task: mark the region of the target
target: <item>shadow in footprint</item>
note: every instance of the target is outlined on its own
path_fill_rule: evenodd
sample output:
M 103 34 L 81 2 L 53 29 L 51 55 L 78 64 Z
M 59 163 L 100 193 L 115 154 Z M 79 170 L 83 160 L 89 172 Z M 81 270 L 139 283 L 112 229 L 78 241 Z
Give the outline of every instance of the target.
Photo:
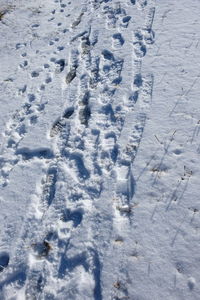
M 129 98 L 130 102 L 132 102 L 134 104 L 137 102 L 139 95 L 138 91 L 135 91 Z
M 124 39 L 120 33 L 115 33 L 117 34 L 113 34 L 113 38 L 116 42 L 117 40 L 120 46 L 121 44 L 121 47 L 124 43 L 125 42 Z
M 103 107 L 102 108 L 102 113 L 103 113 L 108 116 L 109 115 L 112 122 L 115 122 L 116 120 L 114 112 L 111 104 L 109 104 Z
M 64 128 L 66 124 L 65 120 L 62 119 L 58 119 L 53 125 L 50 131 L 50 137 L 52 137 L 52 138 L 61 133 Z
M 94 299 L 97 300 L 102 300 L 101 282 L 101 266 L 98 253 L 95 250 L 91 249 L 90 250 L 91 254 L 92 252 L 93 260 L 93 273 L 95 282 L 94 293 Z
M 111 158 L 114 163 L 116 163 L 119 151 L 118 146 L 119 145 L 115 145 L 111 152 Z
M 89 269 L 89 264 L 87 261 L 86 253 L 82 253 L 70 258 L 66 257 L 64 253 L 64 255 L 62 255 L 60 264 L 58 273 L 59 273 L 58 277 L 61 278 L 65 277 L 66 271 L 70 272 L 75 268 L 78 266 L 82 265 L 87 273 Z
M 46 281 L 41 271 L 31 270 L 27 279 L 26 283 L 25 294 L 25 298 L 28 299 L 41 299 L 41 293 L 43 292 L 45 285 Z M 49 297 L 48 299 L 50 299 Z
M 21 148 L 16 151 L 16 155 L 22 155 L 22 158 L 25 160 L 29 160 L 35 158 L 37 158 L 52 159 L 54 156 L 51 150 L 49 149 L 37 149 L 33 150 L 28 148 Z
M 80 103 L 82 105 L 88 105 L 89 103 L 90 93 L 88 90 L 84 95 Z
M 136 182 L 133 175 L 131 169 L 129 172 L 129 177 L 127 187 L 127 197 L 129 202 L 133 199 L 135 192 L 136 186 Z
M 141 74 L 136 74 L 134 78 L 134 85 L 139 88 L 141 87 L 143 82 Z
M 65 79 L 67 84 L 71 83 L 76 76 L 76 69 L 74 68 L 70 70 L 68 74 L 67 74 Z
M 112 84 L 117 85 L 119 85 L 121 83 L 122 79 L 122 77 L 120 76 L 116 78 L 112 81 Z
M 82 212 L 78 210 L 72 211 L 68 209 L 66 209 L 63 213 L 62 219 L 64 222 L 73 221 L 74 227 L 77 227 L 82 221 L 83 216 Z
M 129 23 L 129 22 L 131 19 L 131 17 L 129 16 L 125 16 L 122 20 L 121 27 L 126 28 L 128 27 Z
M 105 49 L 105 50 L 102 51 L 102 56 L 103 54 L 104 59 L 111 60 L 115 61 L 113 60 L 115 60 L 113 54 L 109 51 Z
M 76 153 L 72 153 L 74 154 L 70 154 L 69 157 L 70 160 L 74 160 L 77 168 L 78 170 L 79 175 L 81 179 L 88 179 L 90 177 L 90 173 L 86 168 L 84 164 L 83 159 L 81 155 Z M 67 152 L 66 155 L 67 156 L 68 156 Z
M 141 42 L 135 42 L 134 45 L 134 51 L 137 58 L 141 58 L 145 56 L 146 54 L 146 46 Z
M 42 242 L 32 244 L 32 247 L 34 252 L 37 257 L 38 258 L 47 257 L 49 253 L 49 252 L 51 249 L 51 247 L 48 241 L 45 240 Z
M 63 114 L 63 118 L 67 119 L 71 117 L 72 116 L 74 112 L 74 108 L 73 107 L 69 107 L 71 108 L 66 109 L 65 113 Z
M 80 109 L 79 114 L 79 119 L 81 124 L 86 126 L 87 128 L 88 124 L 91 114 L 90 106 L 88 105 L 87 104 L 84 108 Z
M 86 252 L 83 252 L 71 258 L 69 258 L 64 254 L 62 255 L 59 270 L 59 278 L 63 278 L 65 276 L 66 272 L 71 273 L 76 267 L 82 265 L 86 272 L 89 272 L 92 268 L 95 284 L 94 289 L 93 294 L 94 292 L 94 299 L 97 300 L 102 300 L 101 281 L 100 279 L 101 275 L 101 267 L 99 257 L 97 252 L 93 249 L 87 249 L 90 251 Z
M 20 287 L 24 286 L 26 280 L 26 276 L 25 271 L 20 271 L 22 272 L 16 272 L 11 276 L 7 279 L 1 282 L 0 285 L 0 290 L 3 290 L 4 286 L 8 287 L 11 284 L 12 285 L 16 283 L 18 287 Z
M 1 272 L 8 266 L 9 262 L 9 257 L 8 253 L 4 252 L 0 254 L 0 272 Z

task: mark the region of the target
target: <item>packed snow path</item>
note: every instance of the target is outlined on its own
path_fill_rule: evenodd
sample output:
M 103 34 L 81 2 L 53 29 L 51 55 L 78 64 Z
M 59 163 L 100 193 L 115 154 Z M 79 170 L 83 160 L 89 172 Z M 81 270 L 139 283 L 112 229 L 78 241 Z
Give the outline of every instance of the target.
M 200 62 L 200 26 L 199 21 L 200 1 L 112 0 L 24 0 L 8 1 L 0 0 L 0 50 L 1 58 L 0 81 L 0 205 L 1 209 L 0 244 L 0 299 L 102 300 L 115 299 L 145 300 L 176 299 L 199 299 L 200 262 L 199 255 L 200 220 L 199 187 L 200 170 L 198 166 L 200 150 L 199 138 L 200 126 L 199 92 Z

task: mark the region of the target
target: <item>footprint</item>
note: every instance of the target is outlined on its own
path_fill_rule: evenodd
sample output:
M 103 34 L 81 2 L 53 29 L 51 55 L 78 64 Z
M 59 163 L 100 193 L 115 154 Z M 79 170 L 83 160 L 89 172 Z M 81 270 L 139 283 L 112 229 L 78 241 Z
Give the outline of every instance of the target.
M 30 27 L 34 28 L 38 28 L 40 25 L 38 24 L 34 24 Z
M 50 61 L 55 63 L 56 59 L 55 57 L 51 57 L 50 60 Z
M 65 65 L 65 60 L 64 59 L 60 59 L 56 61 L 55 62 L 56 66 L 57 64 L 56 69 L 57 72 L 62 72 L 64 70 L 66 63 Z
M 47 69 L 51 66 L 50 65 L 46 63 L 46 65 L 45 63 L 43 67 L 46 69 Z
M 43 185 L 42 202 L 42 204 L 46 207 L 50 206 L 53 201 L 53 200 L 55 196 L 56 191 L 57 173 L 57 169 L 54 167 L 50 167 L 47 173 L 45 181 Z
M 144 9 L 147 5 L 147 0 L 137 0 L 137 5 L 139 9 Z
M 136 74 L 134 77 L 134 83 L 133 81 L 134 86 L 137 86 L 135 87 L 140 88 L 142 85 L 142 81 L 143 83 L 141 74 Z
M 33 125 L 35 125 L 37 123 L 38 117 L 37 115 L 32 115 L 34 116 L 31 116 L 30 120 L 30 124 Z
M 134 107 L 137 101 L 139 96 L 139 92 L 138 91 L 134 91 L 133 93 L 129 98 L 129 105 L 130 107 Z
M 21 88 L 19 88 L 18 93 L 21 94 L 25 93 L 27 88 L 27 85 L 25 85 Z
M 66 256 L 64 253 L 61 257 L 61 259 L 59 269 L 58 273 L 59 271 L 58 277 L 62 279 L 65 275 L 67 271 L 70 272 L 72 272 L 76 267 L 82 265 L 86 272 L 89 270 L 89 264 L 87 261 L 87 257 L 85 252 L 82 253 L 78 254 L 71 258 L 70 257 L 66 257 Z
M 113 43 L 112 44 L 114 48 L 120 48 L 122 45 L 123 47 L 124 41 L 125 43 L 124 39 L 120 33 L 117 33 L 112 36 L 113 41 L 112 41 Z
M 81 124 L 87 126 L 88 126 L 88 122 L 90 118 L 91 114 L 90 106 L 88 105 L 87 104 L 84 108 L 80 109 L 79 114 L 79 119 Z
M 83 98 L 79 103 L 81 105 L 88 105 L 89 103 L 90 94 L 88 90 L 84 95 Z
M 17 50 L 26 46 L 26 43 L 17 43 L 15 46 Z
M 94 248 L 87 247 L 87 249 L 76 254 L 73 254 L 73 256 L 69 256 L 66 252 L 61 255 L 61 258 L 58 273 L 58 277 L 63 280 L 67 274 L 74 274 L 69 278 L 70 282 L 70 286 L 72 286 L 73 290 L 76 288 L 76 292 L 77 290 L 79 295 L 82 291 L 82 286 L 86 284 L 82 278 L 88 278 L 94 282 L 91 292 L 91 294 L 86 298 L 91 299 L 102 300 L 101 273 L 101 264 L 98 252 Z M 65 294 L 67 300 L 73 298 L 72 293 L 67 290 Z M 80 278 L 80 269 L 82 276 Z M 81 290 L 79 291 L 80 287 Z
M 53 17 L 49 19 L 48 18 L 48 22 L 50 22 L 54 20 L 56 18 Z
M 51 159 L 54 157 L 52 152 L 48 149 L 37 149 L 33 150 L 28 148 L 20 148 L 22 149 L 17 149 L 15 153 L 17 154 L 15 155 L 21 155 L 24 161 L 25 160 L 29 160 L 36 157 L 42 159 L 40 158 Z
M 196 282 L 195 278 L 191 277 L 188 279 L 188 286 L 190 290 L 193 290 L 196 284 Z
M 21 66 L 19 67 L 23 69 L 27 67 L 28 65 L 28 61 L 27 60 L 23 61 L 19 66 Z
M 99 67 L 100 63 L 100 59 L 97 55 L 96 57 L 92 58 L 91 68 L 90 83 L 90 87 L 93 89 L 97 87 L 98 83 L 100 80 Z
M 77 49 L 73 49 L 71 52 L 70 58 L 71 68 L 73 69 L 77 69 L 79 64 L 79 51 Z
M 110 60 L 114 61 L 114 57 L 112 53 L 112 52 L 109 51 L 105 49 L 105 50 L 102 51 L 102 56 L 103 54 L 104 59 L 109 60 Z
M 83 98 L 79 103 L 82 107 L 79 112 L 79 117 L 80 123 L 86 126 L 88 126 L 88 122 L 90 118 L 91 114 L 91 112 L 89 104 L 90 93 L 87 91 L 83 97 Z
M 58 45 L 57 50 L 60 51 L 64 50 L 65 47 L 63 46 L 59 46 Z
M 178 155 L 182 154 L 183 150 L 182 152 L 182 149 L 176 149 L 172 152 L 176 155 Z
M 50 131 L 50 137 L 52 138 L 59 134 L 63 129 L 66 124 L 64 120 L 62 119 L 60 119 L 54 123 Z
M 72 116 L 74 112 L 74 108 L 72 107 L 70 108 L 68 108 L 63 115 L 63 118 L 67 119 L 71 117 Z
M 47 84 L 51 82 L 52 82 L 52 78 L 51 77 L 47 77 L 45 81 L 46 85 Z
M 82 38 L 83 42 L 81 44 L 82 51 L 82 55 L 84 55 L 89 54 L 90 50 L 90 41 L 88 37 L 84 37 Z
M 42 242 L 34 243 L 32 244 L 32 248 L 34 252 L 34 255 L 38 258 L 40 258 L 47 257 L 51 249 L 51 247 L 49 243 L 47 243 L 49 242 L 45 240 Z
M 111 85 L 119 85 L 121 83 L 122 79 L 121 75 L 120 77 L 119 75 L 118 77 L 114 79 L 111 83 L 113 84 Z
M 150 45 L 154 43 L 155 38 L 155 34 L 153 30 L 144 30 L 144 42 L 148 45 Z
M 91 40 L 91 44 L 94 48 L 95 43 L 96 45 L 98 41 L 99 32 L 100 31 L 96 30 L 92 33 Z
M 142 41 L 143 39 L 143 34 L 141 30 L 140 29 L 136 29 L 138 30 L 135 30 L 134 35 L 134 39 L 135 43 L 137 41 Z
M 141 58 L 145 56 L 146 54 L 146 47 L 143 42 L 135 42 L 133 43 L 134 47 L 134 51 L 136 58 Z
M 76 69 L 74 68 L 72 68 L 66 76 L 65 80 L 67 84 L 71 83 L 76 76 Z
M 122 23 L 120 25 L 121 27 L 126 28 L 128 27 L 129 23 L 130 19 L 131 21 L 131 16 L 125 16 L 124 18 L 123 16 Z
M 2 253 L 0 253 L 0 272 L 4 272 L 2 271 L 8 266 L 10 258 L 9 257 L 8 253 L 4 252 Z
M 90 173 L 86 167 L 85 166 L 82 155 L 78 153 L 73 153 L 69 155 L 69 159 L 74 161 L 78 170 L 79 176 L 80 178 L 85 180 L 89 178 L 90 177 Z
M 31 73 L 31 77 L 34 78 L 38 77 L 39 76 L 39 72 L 38 71 L 34 71 Z
M 62 217 L 62 221 L 64 222 L 73 221 L 74 225 L 74 227 L 77 227 L 82 221 L 83 217 L 83 213 L 81 211 L 77 210 L 72 211 L 68 209 L 66 209 L 63 213 Z

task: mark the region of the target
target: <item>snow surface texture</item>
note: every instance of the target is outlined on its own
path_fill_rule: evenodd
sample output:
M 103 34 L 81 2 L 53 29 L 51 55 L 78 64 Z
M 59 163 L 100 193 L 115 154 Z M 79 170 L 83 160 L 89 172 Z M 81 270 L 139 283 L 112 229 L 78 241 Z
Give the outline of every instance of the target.
M 0 0 L 0 56 L 1 60 L 0 79 L 0 185 L 0 299 L 102 300 L 117 299 L 143 300 L 178 299 L 200 299 L 200 249 L 199 154 L 200 110 L 199 106 L 200 48 L 200 1 L 150 0 L 20 0 L 10 1 Z

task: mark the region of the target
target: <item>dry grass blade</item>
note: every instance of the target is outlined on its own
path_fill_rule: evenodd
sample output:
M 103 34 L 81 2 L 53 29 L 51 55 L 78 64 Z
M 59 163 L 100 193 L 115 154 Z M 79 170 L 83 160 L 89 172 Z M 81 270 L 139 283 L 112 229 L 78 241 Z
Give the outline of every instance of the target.
M 9 5 L 9 6 L 2 8 L 0 8 L 0 21 L 2 21 L 2 20 L 6 14 L 15 8 L 15 6 Z
M 4 10 L 0 10 L 0 21 L 1 21 L 6 13 L 6 11 Z

